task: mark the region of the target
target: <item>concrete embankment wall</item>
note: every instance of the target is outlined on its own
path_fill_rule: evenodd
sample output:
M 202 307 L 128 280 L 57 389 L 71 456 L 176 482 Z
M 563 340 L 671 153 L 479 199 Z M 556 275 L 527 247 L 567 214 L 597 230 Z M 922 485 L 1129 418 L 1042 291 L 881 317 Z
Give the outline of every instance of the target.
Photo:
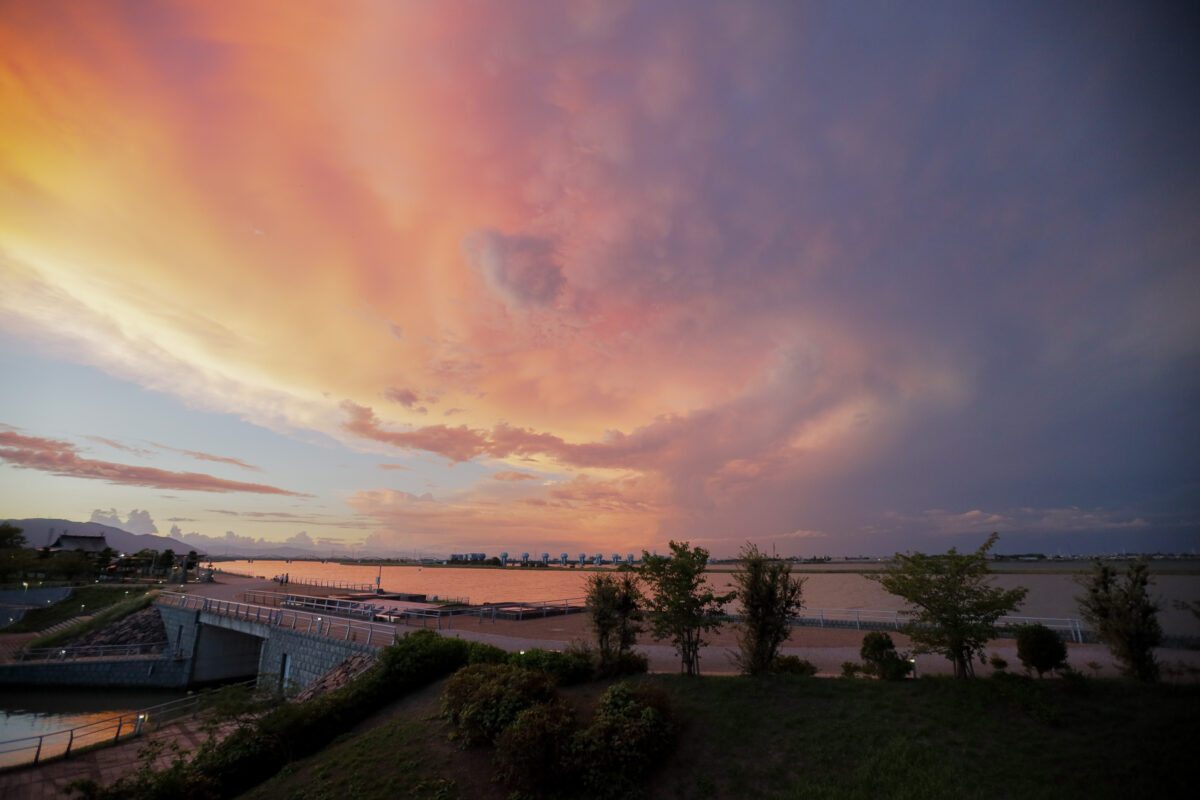
M 358 653 L 378 653 L 378 648 L 355 642 L 341 641 L 313 634 L 276 628 L 264 644 L 259 666 L 260 681 L 279 681 L 282 685 L 303 688 L 346 659 Z
M 71 661 L 33 661 L 14 664 L 0 665 L 0 684 L 40 686 L 127 688 L 183 688 L 188 685 L 191 668 L 191 661 L 162 658 L 102 659 Z

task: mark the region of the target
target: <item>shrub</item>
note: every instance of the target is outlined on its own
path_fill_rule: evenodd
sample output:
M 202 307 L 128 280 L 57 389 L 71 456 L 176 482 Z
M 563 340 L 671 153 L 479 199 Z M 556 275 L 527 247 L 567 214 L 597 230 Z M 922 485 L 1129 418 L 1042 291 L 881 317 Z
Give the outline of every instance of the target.
M 575 715 L 573 709 L 560 699 L 549 703 L 540 703 L 524 709 L 517 714 L 511 725 L 504 729 L 497 738 L 494 762 L 500 779 L 523 790 L 534 792 L 566 784 L 572 778 L 572 738 L 576 731 Z
M 598 798 L 624 797 L 641 785 L 641 779 L 655 762 L 671 745 L 673 730 L 669 717 L 669 703 L 665 691 L 658 684 L 621 682 L 610 687 L 600 699 L 592 723 L 575 735 L 572 742 L 574 770 L 582 782 L 583 796 Z
M 617 656 L 615 660 L 611 661 L 602 677 L 617 677 L 644 674 L 648 672 L 648 657 L 643 654 L 631 651 L 625 651 Z
M 841 664 L 841 677 L 846 678 L 855 678 L 864 670 L 863 665 L 856 662 L 846 661 Z
M 1017 646 L 1018 656 L 1027 671 L 1036 670 L 1040 678 L 1045 672 L 1061 668 L 1066 664 L 1067 647 L 1059 635 L 1042 624 L 1030 624 L 1017 627 Z
M 587 654 L 576 651 L 559 652 L 540 649 L 532 649 L 515 653 L 508 653 L 508 662 L 529 669 L 547 672 L 554 676 L 560 685 L 574 685 L 591 679 L 594 671 L 593 663 Z
M 905 656 L 897 652 L 891 636 L 887 632 L 874 631 L 865 635 L 860 651 L 860 657 L 866 662 L 862 669 L 865 674 L 873 675 L 884 680 L 899 680 L 905 678 L 913 667 Z
M 1004 659 L 996 654 L 992 654 L 989 659 L 990 666 L 997 672 L 1004 672 L 1008 666 L 1008 662 Z
M 505 663 L 509 657 L 509 653 L 501 648 L 493 645 L 477 642 L 467 642 L 467 664 L 492 663 Z
M 804 676 L 813 676 L 817 674 L 818 668 L 810 661 L 794 656 L 776 656 L 770 666 L 770 673 L 789 674 Z
M 458 671 L 447 681 L 442 698 L 443 713 L 456 727 L 467 745 L 494 741 L 505 728 L 513 722 L 519 712 L 533 705 L 550 701 L 555 696 L 555 678 L 548 673 L 529 669 L 512 664 L 491 664 L 485 663 L 466 666 Z

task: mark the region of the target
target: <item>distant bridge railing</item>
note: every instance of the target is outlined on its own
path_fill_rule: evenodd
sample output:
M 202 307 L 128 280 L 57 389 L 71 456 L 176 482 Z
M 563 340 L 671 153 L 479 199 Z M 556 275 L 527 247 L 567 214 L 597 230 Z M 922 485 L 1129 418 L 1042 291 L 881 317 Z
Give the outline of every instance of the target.
M 82 646 L 37 648 L 16 651 L 13 656 L 19 661 L 38 660 L 76 660 L 84 658 L 122 657 L 152 654 L 160 654 L 166 647 L 169 642 L 165 641 L 137 644 L 97 645 L 86 645 Z
M 377 588 L 372 584 L 357 583 L 347 581 L 307 578 L 293 578 L 288 576 L 285 583 L 280 585 L 289 585 L 295 584 L 305 586 L 319 587 L 336 589 L 357 592 L 373 592 Z M 277 580 L 282 576 L 277 576 L 272 580 Z
M 57 757 L 69 757 L 72 751 L 87 747 L 111 744 L 149 732 L 189 715 L 195 716 L 208 707 L 219 689 L 199 693 L 139 710 L 120 714 L 70 728 L 0 742 L 0 769 L 25 764 L 36 764 L 47 759 Z M 253 688 L 257 679 L 230 685 Z
M 895 629 L 911 622 L 912 617 L 899 610 L 839 609 L 819 608 L 801 610 L 792 624 L 800 626 L 840 628 L 850 628 L 864 630 Z M 1021 625 L 1040 624 L 1077 643 L 1083 643 L 1088 632 L 1083 628 L 1080 620 L 1073 618 L 1050 618 L 1019 616 L 1003 616 L 996 622 L 1000 637 L 1015 636 L 1015 629 Z M 741 615 L 728 615 L 732 621 L 740 621 Z
M 156 602 L 167 605 L 210 613 L 323 636 L 344 641 L 352 641 L 378 647 L 388 646 L 394 642 L 396 633 L 394 628 L 367 622 L 316 614 L 297 610 L 270 607 L 169 592 L 161 592 Z

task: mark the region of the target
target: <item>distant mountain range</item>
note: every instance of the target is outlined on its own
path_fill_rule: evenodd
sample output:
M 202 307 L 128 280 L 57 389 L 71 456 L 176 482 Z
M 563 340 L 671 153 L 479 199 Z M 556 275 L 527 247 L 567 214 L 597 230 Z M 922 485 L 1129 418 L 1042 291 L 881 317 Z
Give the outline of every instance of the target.
M 201 550 L 173 538 L 151 534 L 133 534 L 118 528 L 94 522 L 77 522 L 61 519 L 34 518 L 30 519 L 9 519 L 4 521 L 22 529 L 27 547 L 43 547 L 51 545 L 60 535 L 105 536 L 108 546 L 119 552 L 132 553 L 145 549 L 160 551 L 170 549 L 177 553 L 186 553 L 192 549 Z
M 118 552 L 133 553 L 143 549 L 159 551 L 170 549 L 179 554 L 194 550 L 203 555 L 218 557 L 224 556 L 237 557 L 290 559 L 295 558 L 321 558 L 314 551 L 288 545 L 261 542 L 253 544 L 217 540 L 204 543 L 190 543 L 170 537 L 152 534 L 133 534 L 115 527 L 94 522 L 77 522 L 61 519 L 32 518 L 2 520 L 22 529 L 28 547 L 44 547 L 52 544 L 57 537 L 65 534 L 78 535 L 104 535 L 109 546 Z

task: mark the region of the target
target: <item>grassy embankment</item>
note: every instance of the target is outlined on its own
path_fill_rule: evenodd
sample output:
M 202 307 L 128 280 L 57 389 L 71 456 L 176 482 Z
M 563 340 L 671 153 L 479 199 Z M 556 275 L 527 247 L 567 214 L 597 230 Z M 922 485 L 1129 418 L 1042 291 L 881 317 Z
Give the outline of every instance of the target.
M 104 627 L 150 605 L 158 593 L 157 589 L 148 590 L 142 587 L 135 588 L 107 586 L 88 586 L 77 589 L 66 599 L 48 606 L 31 610 L 20 620 L 4 629 L 4 633 L 18 633 L 42 631 L 59 623 L 86 614 L 91 614 L 90 619 L 82 620 L 78 624 L 35 639 L 28 644 L 29 648 L 52 647 L 87 632 Z
M 1194 745 L 1200 738 L 1200 686 L 1145 686 L 1115 681 L 1086 681 L 1086 686 L 1057 680 L 1036 681 L 1018 677 L 964 681 L 934 678 L 888 683 L 874 681 L 773 676 L 766 679 L 649 677 L 669 689 L 679 729 L 677 744 L 643 792 L 645 798 L 1015 798 L 1116 798 L 1189 796 L 1194 788 Z M 437 688 L 400 702 L 313 757 L 293 765 L 245 796 L 250 800 L 289 797 L 298 800 L 393 798 L 505 800 L 511 790 L 494 782 L 489 748 L 461 750 L 448 739 L 450 728 L 439 716 Z M 576 705 L 585 706 L 603 690 L 602 683 L 562 690 Z

